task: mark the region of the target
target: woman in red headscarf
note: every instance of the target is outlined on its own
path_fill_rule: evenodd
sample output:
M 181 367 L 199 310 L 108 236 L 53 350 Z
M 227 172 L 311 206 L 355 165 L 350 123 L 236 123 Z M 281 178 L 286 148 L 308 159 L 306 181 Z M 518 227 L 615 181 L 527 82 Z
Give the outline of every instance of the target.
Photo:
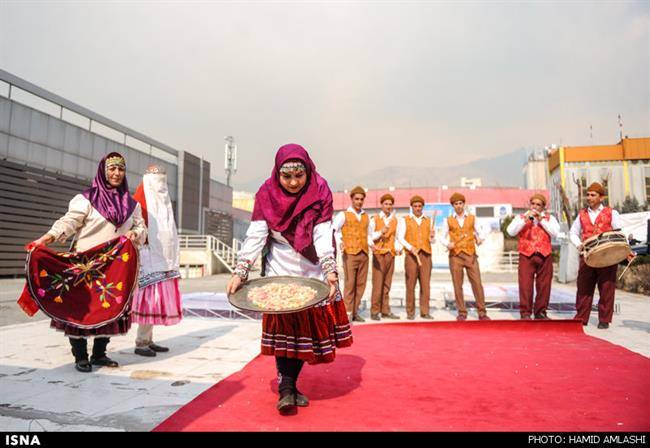
M 308 399 L 296 389 L 297 379 L 304 362 L 311 364 L 333 362 L 335 355 L 335 349 L 352 345 L 351 330 L 339 290 L 331 221 L 333 212 L 332 194 L 327 183 L 317 172 L 314 164 L 305 149 L 295 144 L 288 144 L 278 150 L 273 171 L 257 193 L 250 227 L 239 254 L 239 260 L 235 272 L 227 287 L 227 293 L 234 293 L 247 278 L 249 270 L 259 255 L 266 248 L 263 262 L 266 276 L 288 275 L 315 278 L 327 281 L 331 286 L 330 300 L 303 311 L 286 314 L 263 314 L 262 354 L 275 356 L 278 373 L 280 398 L 277 407 L 281 412 L 296 406 L 308 406 Z

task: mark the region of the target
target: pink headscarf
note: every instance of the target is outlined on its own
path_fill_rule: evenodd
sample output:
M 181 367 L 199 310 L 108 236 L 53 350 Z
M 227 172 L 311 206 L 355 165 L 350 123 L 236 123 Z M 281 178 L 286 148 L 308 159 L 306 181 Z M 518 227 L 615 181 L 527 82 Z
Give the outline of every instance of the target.
M 269 229 L 281 233 L 295 250 L 314 263 L 319 262 L 313 243 L 313 230 L 316 225 L 331 220 L 333 213 L 333 200 L 331 191 L 326 180 L 319 175 L 313 162 L 304 148 L 296 144 L 288 144 L 281 147 L 276 154 L 275 165 L 270 178 L 265 181 L 256 194 L 252 220 L 266 220 Z M 280 184 L 280 169 L 284 163 L 290 160 L 300 160 L 305 166 L 307 177 L 307 182 L 300 192 L 294 194 L 287 192 Z

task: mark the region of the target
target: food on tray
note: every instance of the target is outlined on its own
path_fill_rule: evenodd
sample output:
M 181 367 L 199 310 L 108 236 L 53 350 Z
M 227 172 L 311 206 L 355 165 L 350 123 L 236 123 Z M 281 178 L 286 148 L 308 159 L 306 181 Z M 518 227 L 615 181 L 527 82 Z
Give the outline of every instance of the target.
M 297 309 L 302 307 L 316 297 L 317 291 L 310 287 L 301 285 L 294 283 L 285 284 L 279 283 L 269 283 L 263 286 L 251 288 L 247 296 L 251 303 L 262 309 L 272 311 L 280 311 L 290 309 Z

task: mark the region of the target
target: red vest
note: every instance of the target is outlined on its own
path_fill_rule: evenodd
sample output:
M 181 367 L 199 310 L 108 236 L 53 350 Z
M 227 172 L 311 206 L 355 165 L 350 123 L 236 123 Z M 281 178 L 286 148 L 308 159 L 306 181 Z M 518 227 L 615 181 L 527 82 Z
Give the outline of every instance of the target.
M 534 226 L 533 222 L 525 218 L 522 214 L 521 218 L 526 220 L 527 222 L 523 229 L 519 232 L 519 239 L 518 248 L 520 253 L 525 256 L 529 257 L 538 252 L 543 256 L 546 257 L 551 254 L 552 250 L 551 245 L 551 237 L 544 228 L 539 224 Z M 548 221 L 550 216 L 545 216 L 544 219 Z
M 588 212 L 586 208 L 580 210 L 579 215 L 582 233 L 582 239 L 583 241 L 595 235 L 598 235 L 604 232 L 611 231 L 613 230 L 612 223 L 612 209 L 609 207 L 604 207 L 597 216 L 594 224 L 591 223 Z

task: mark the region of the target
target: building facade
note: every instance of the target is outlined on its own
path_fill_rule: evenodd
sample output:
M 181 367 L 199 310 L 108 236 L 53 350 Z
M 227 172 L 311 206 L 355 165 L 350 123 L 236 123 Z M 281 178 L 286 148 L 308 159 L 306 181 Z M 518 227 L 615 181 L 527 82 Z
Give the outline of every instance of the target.
M 540 189 L 544 190 L 548 189 L 548 149 L 538 149 L 533 151 L 529 154 L 526 162 L 523 168 L 524 184 L 526 189 Z
M 567 205 L 573 220 L 579 208 L 583 207 L 587 187 L 593 182 L 599 182 L 604 186 L 607 194 L 605 202 L 612 207 L 621 208 L 627 198 L 633 199 L 643 208 L 647 210 L 650 203 L 650 138 L 624 138 L 618 144 L 612 145 L 572 147 L 561 147 L 551 153 L 548 158 L 549 188 L 551 199 L 551 210 L 566 223 L 566 216 L 562 213 L 563 199 L 563 192 L 566 197 Z

